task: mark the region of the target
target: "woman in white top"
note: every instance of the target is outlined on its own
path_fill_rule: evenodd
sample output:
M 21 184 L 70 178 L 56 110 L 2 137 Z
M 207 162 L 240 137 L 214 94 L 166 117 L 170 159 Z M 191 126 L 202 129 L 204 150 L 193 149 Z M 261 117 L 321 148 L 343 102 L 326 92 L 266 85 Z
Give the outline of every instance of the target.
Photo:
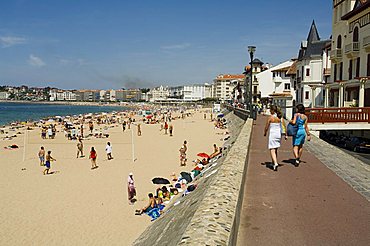
M 284 124 L 282 120 L 281 121 L 282 115 L 282 114 L 280 110 L 275 105 L 271 105 L 270 110 L 271 116 L 267 119 L 266 124 L 264 131 L 264 136 L 266 136 L 268 131 L 269 132 L 269 136 L 268 147 L 269 148 L 273 166 L 273 171 L 277 171 L 278 166 L 277 157 L 277 151 L 281 144 L 282 126 Z

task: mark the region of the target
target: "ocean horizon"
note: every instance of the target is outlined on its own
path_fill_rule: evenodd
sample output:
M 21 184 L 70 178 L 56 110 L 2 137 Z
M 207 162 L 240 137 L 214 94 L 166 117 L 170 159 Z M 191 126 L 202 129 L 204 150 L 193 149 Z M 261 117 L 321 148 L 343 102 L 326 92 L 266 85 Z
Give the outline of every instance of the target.
M 15 102 L 17 103 L 9 102 L 0 102 L 0 126 L 4 125 L 9 124 L 13 122 L 20 121 L 36 121 L 47 117 L 54 116 L 59 116 L 76 115 L 90 113 L 108 112 L 117 111 L 123 111 L 127 110 L 127 107 L 117 106 L 103 106 L 81 105 L 50 104 L 40 103 L 27 103 Z

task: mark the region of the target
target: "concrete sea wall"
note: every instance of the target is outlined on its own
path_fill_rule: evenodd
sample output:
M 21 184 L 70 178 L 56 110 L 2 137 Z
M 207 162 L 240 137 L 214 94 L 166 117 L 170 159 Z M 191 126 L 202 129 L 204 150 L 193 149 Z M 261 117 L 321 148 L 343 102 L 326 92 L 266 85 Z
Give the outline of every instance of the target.
M 247 166 L 246 162 L 247 158 L 252 128 L 252 120 L 245 121 L 230 112 L 226 117 L 228 121 L 228 129 L 231 134 L 231 136 L 225 144 L 227 148 L 222 157 L 216 161 L 208 165 L 209 169 L 195 182 L 198 186 L 198 188 L 184 197 L 179 197 L 173 204 L 169 206 L 164 214 L 150 225 L 133 244 L 138 246 L 155 245 L 234 245 L 236 241 L 237 230 L 239 223 L 239 217 L 243 191 L 245 175 Z

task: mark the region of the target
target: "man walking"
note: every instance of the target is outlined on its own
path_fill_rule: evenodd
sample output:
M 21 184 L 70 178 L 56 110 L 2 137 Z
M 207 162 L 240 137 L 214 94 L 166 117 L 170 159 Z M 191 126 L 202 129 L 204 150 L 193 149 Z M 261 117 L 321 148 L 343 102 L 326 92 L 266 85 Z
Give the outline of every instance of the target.
M 80 137 L 77 144 L 77 158 L 79 158 L 79 154 L 81 158 L 84 157 L 83 152 L 83 145 L 82 140 Z
M 46 160 L 45 165 L 46 169 L 43 172 L 44 176 L 46 174 L 50 174 L 49 171 L 51 167 L 51 161 L 56 161 L 56 159 L 54 159 L 51 155 L 51 151 L 48 151 L 46 156 Z

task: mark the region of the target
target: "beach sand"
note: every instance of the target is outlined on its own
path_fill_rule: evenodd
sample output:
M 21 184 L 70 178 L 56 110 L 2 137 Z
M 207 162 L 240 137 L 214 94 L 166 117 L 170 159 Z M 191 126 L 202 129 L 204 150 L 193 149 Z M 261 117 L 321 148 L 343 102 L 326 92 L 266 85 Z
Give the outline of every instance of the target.
M 165 135 L 159 124 L 147 125 L 142 123 L 142 137 L 136 135 L 136 126 L 130 126 L 133 130 L 136 162 L 132 157 L 131 130 L 122 131 L 121 125 L 109 130 L 110 136 L 107 140 L 94 138 L 84 141 L 84 158 L 76 159 L 76 141 L 67 140 L 62 132 L 58 132 L 55 139 L 41 140 L 39 128 L 27 132 L 26 157 L 23 163 L 24 139 L 24 132 L 12 140 L 0 140 L 0 163 L 1 167 L 0 178 L 0 193 L 1 197 L 0 214 L 0 245 L 130 245 L 145 229 L 151 222 L 147 215 L 138 216 L 134 214 L 135 209 L 139 209 L 147 204 L 147 194 L 156 190 L 157 186 L 152 184 L 151 179 L 155 177 L 164 177 L 169 179 L 172 172 L 191 171 L 197 152 L 212 153 L 214 144 L 222 145 L 223 135 L 218 134 L 226 130 L 214 129 L 213 121 L 203 119 L 203 112 L 197 112 L 194 116 L 172 121 L 174 128 L 174 136 Z M 37 154 L 40 146 L 44 146 L 46 151 L 51 150 L 56 161 L 51 164 L 52 175 L 42 175 L 44 167 L 40 166 Z M 133 205 L 128 205 L 127 194 L 127 178 L 129 171 L 134 173 L 138 201 Z M 188 140 L 187 167 L 180 167 L 178 151 L 184 140 Z M 97 162 L 99 168 L 92 170 L 88 155 L 91 146 L 95 147 L 98 155 Z M 114 160 L 107 161 L 105 150 L 107 141 L 112 143 Z M 2 147 L 16 143 L 21 148 L 13 150 L 7 150 Z

